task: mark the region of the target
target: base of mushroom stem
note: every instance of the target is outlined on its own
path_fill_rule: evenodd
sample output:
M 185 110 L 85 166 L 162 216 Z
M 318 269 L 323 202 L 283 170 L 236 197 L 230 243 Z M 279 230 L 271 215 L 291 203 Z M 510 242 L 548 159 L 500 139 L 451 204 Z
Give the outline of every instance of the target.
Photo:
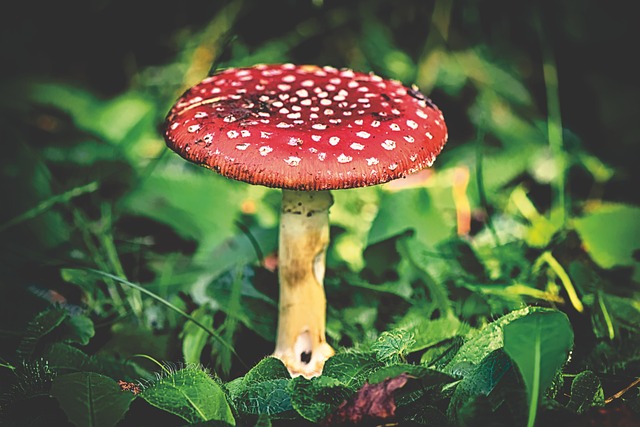
M 325 342 L 318 345 L 314 350 L 308 361 L 301 361 L 297 351 L 294 350 L 281 352 L 275 351 L 273 356 L 281 360 L 286 367 L 292 377 L 302 376 L 308 379 L 321 375 L 325 362 L 336 353 L 335 352 L 332 347 Z

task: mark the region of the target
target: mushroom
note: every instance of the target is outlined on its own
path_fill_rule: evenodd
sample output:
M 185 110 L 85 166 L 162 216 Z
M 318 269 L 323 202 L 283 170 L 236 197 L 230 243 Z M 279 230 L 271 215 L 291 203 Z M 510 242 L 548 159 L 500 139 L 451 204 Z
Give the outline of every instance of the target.
M 447 130 L 441 111 L 415 87 L 407 88 L 397 81 L 384 79 L 376 75 L 325 66 L 279 64 L 227 69 L 207 78 L 187 91 L 172 108 L 167 117 L 165 136 L 168 147 L 187 160 L 211 169 L 229 178 L 283 190 L 279 237 L 278 270 L 280 287 L 278 328 L 274 356 L 282 360 L 292 376 L 302 375 L 308 378 L 321 374 L 324 362 L 335 353 L 325 338 L 326 301 L 323 283 L 325 271 L 325 255 L 329 240 L 329 209 L 333 202 L 330 190 L 375 185 L 413 173 L 431 165 L 447 141 Z

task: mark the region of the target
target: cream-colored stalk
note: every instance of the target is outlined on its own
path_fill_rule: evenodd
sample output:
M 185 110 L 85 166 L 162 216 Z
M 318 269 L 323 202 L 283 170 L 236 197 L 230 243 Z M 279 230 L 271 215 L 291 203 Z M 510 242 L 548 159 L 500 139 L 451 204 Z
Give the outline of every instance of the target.
M 277 341 L 274 356 L 283 361 L 292 376 L 301 375 L 308 378 L 321 374 L 325 361 L 335 353 L 326 342 L 325 334 L 326 312 L 326 300 L 323 282 L 325 271 L 325 260 L 326 250 L 329 243 L 329 223 L 328 212 L 333 200 L 329 191 L 314 191 L 310 192 L 283 190 L 283 195 L 279 239 L 278 266 L 280 289 Z

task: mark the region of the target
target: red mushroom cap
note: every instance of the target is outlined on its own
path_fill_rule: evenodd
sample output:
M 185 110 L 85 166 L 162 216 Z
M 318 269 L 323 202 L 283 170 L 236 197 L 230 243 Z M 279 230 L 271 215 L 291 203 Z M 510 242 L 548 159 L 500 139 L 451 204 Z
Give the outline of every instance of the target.
M 167 117 L 165 137 L 168 146 L 186 159 L 214 170 L 227 177 L 255 184 L 295 190 L 326 190 L 374 185 L 408 175 L 431 165 L 447 141 L 447 130 L 441 111 L 427 98 L 415 89 L 406 88 L 400 82 L 350 70 L 303 65 L 283 64 L 228 69 L 210 77 L 188 90 L 177 102 Z

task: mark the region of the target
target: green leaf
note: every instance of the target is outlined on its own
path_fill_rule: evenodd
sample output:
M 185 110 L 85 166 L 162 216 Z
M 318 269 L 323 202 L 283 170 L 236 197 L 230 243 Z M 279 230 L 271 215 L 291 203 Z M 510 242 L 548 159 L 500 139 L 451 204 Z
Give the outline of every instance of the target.
M 55 343 L 49 347 L 44 355 L 45 360 L 47 360 L 50 366 L 55 369 L 58 373 L 67 371 L 70 372 L 82 371 L 90 362 L 90 358 L 81 350 L 65 343 Z
M 61 332 L 60 337 L 64 342 L 77 343 L 81 345 L 87 345 L 92 337 L 95 335 L 94 323 L 88 317 L 80 315 L 69 315 L 63 323 L 63 329 Z
M 286 367 L 280 359 L 273 357 L 266 357 L 257 364 L 244 376 L 243 381 L 244 384 L 248 384 L 275 379 L 290 379 L 290 375 Z
M 457 352 L 446 365 L 442 368 L 443 372 L 450 374 L 458 375 L 460 371 L 464 371 L 468 370 L 469 365 L 473 366 L 479 363 L 490 353 L 498 349 L 503 347 L 503 327 L 508 324 L 520 318 L 543 309 L 532 307 L 526 307 L 511 312 L 490 323 L 468 339 L 464 343 Z
M 202 352 L 210 336 L 204 329 L 195 323 L 191 322 L 185 322 L 182 333 L 182 352 L 184 359 L 187 364 L 200 364 Z M 213 329 L 213 317 L 208 311 L 206 306 L 201 306 L 190 314 L 203 325 L 210 329 Z
M 370 374 L 383 366 L 381 362 L 377 360 L 374 354 L 370 353 L 346 352 L 339 353 L 328 359 L 324 366 L 322 375 L 336 379 L 355 392 L 363 385 Z
M 124 207 L 127 211 L 150 218 L 170 226 L 183 237 L 197 240 L 210 249 L 214 247 L 235 234 L 234 222 L 239 211 L 242 200 L 246 193 L 246 188 L 237 183 L 211 173 L 187 172 L 181 169 L 167 169 L 156 171 L 141 183 L 139 187 L 125 199 Z
M 515 362 L 523 378 L 529 399 L 529 417 L 528 426 L 533 426 L 539 401 L 545 390 L 550 387 L 557 372 L 567 360 L 573 344 L 573 332 L 567 316 L 562 312 L 551 310 L 544 310 L 520 318 L 504 326 L 504 348 L 506 352 Z
M 398 329 L 396 330 L 383 332 L 378 338 L 376 342 L 372 344 L 371 348 L 375 353 L 378 360 L 387 365 L 398 363 L 404 361 L 406 356 L 415 343 L 414 335 L 413 333 L 403 329 Z
M 431 319 L 423 314 L 418 310 L 410 310 L 402 319 L 395 324 L 395 328 L 409 330 L 413 332 L 415 341 L 409 350 L 412 352 L 422 350 L 435 345 L 452 338 L 462 333 L 466 333 L 469 329 L 468 325 L 462 324 L 456 316 L 449 316 L 435 319 Z
M 290 385 L 291 402 L 293 407 L 303 418 L 316 423 L 323 420 L 338 407 L 341 403 L 349 398 L 353 394 L 352 390 L 339 380 L 322 375 L 309 380 L 303 377 L 296 377 L 291 380 Z
M 240 380 L 239 384 L 233 384 L 230 388 L 233 401 L 238 410 L 243 413 L 276 415 L 285 413 L 293 410 L 289 393 L 290 375 L 285 366 L 279 359 L 272 357 L 266 357 L 256 365 Z
M 476 416 L 474 406 L 483 401 L 489 406 L 490 416 L 495 417 L 494 413 L 504 401 L 503 396 L 498 388 L 502 386 L 512 397 L 510 401 L 517 405 L 516 391 L 511 389 L 514 377 L 513 363 L 501 348 L 492 352 L 468 372 L 456 387 L 448 405 L 447 413 L 453 422 L 466 425 L 465 421 Z
M 640 262 L 633 254 L 640 250 L 640 207 L 618 204 L 607 204 L 591 211 L 580 218 L 574 220 L 574 226 L 580 237 L 586 250 L 594 261 L 600 266 L 608 269 L 617 266 L 635 266 L 636 269 L 640 268 Z
M 172 372 L 156 380 L 139 395 L 153 406 L 176 415 L 191 423 L 213 420 L 220 421 L 235 425 L 235 421 L 230 407 L 227 402 L 225 394 L 220 385 L 203 370 L 196 367 L 191 366 Z
M 53 381 L 51 393 L 57 400 L 71 422 L 78 426 L 97 427 L 106 427 L 115 426 L 128 410 L 131 403 L 135 397 L 132 393 L 122 391 L 113 379 L 93 372 L 81 373 L 68 374 L 59 376 Z
M 575 412 L 580 414 L 595 406 L 600 407 L 604 406 L 605 402 L 604 392 L 599 378 L 591 371 L 587 371 L 580 372 L 574 379 L 571 386 L 571 399 L 567 404 L 567 408 Z
M 368 244 L 371 245 L 401 234 L 409 230 L 413 230 L 417 239 L 429 247 L 433 247 L 438 243 L 449 237 L 453 228 L 452 224 L 448 224 L 444 219 L 441 212 L 434 206 L 433 198 L 426 188 L 417 188 L 391 192 L 387 191 L 382 193 L 378 213 L 371 227 L 368 238 Z
M 67 317 L 67 313 L 61 308 L 54 307 L 45 310 L 37 314 L 33 320 L 29 322 L 25 332 L 17 350 L 17 352 L 21 357 L 26 358 L 33 354 L 39 341 L 45 336 L 51 332 L 60 325 Z
M 240 412 L 252 414 L 264 414 L 273 416 L 285 413 L 293 410 L 289 388 L 290 379 L 272 379 L 250 384 L 242 389 L 234 401 L 237 408 Z

